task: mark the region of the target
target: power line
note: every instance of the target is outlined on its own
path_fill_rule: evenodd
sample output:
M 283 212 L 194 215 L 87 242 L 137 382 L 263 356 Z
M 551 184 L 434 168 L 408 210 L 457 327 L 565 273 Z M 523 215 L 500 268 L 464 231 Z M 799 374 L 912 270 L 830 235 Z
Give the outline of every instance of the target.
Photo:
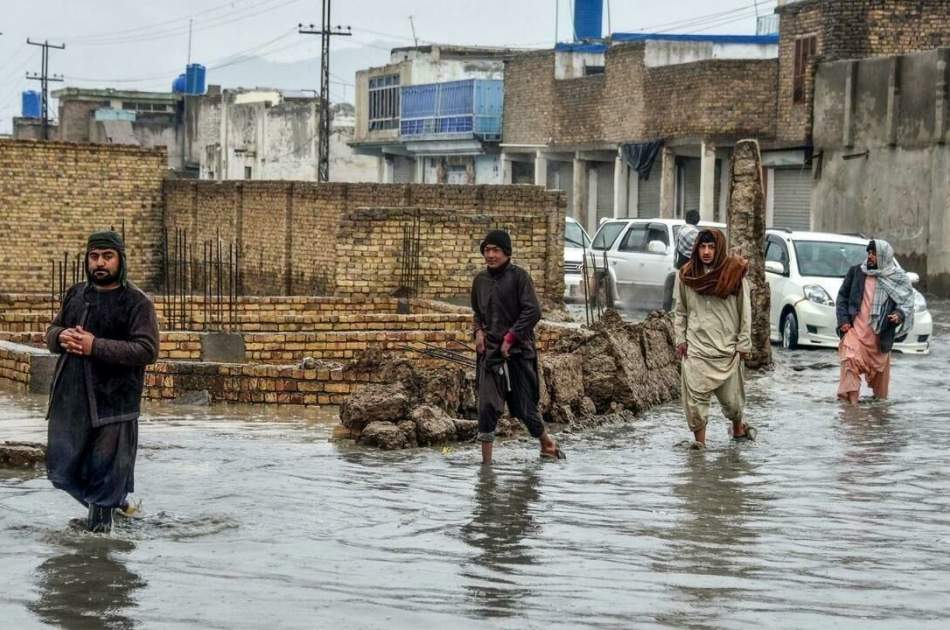
M 319 130 L 318 182 L 329 182 L 329 151 L 330 129 L 329 96 L 330 72 L 330 41 L 333 36 L 352 36 L 352 29 L 348 26 L 345 31 L 341 26 L 332 27 L 331 22 L 331 0 L 322 0 L 321 30 L 314 30 L 314 25 L 310 23 L 309 28 L 303 28 L 303 24 L 298 24 L 298 32 L 302 34 L 321 36 L 321 73 L 320 88 L 321 92 Z
M 42 99 L 42 118 L 43 140 L 49 140 L 48 86 L 49 81 L 58 82 L 64 81 L 62 75 L 49 75 L 49 49 L 65 50 L 65 44 L 55 45 L 49 43 L 47 39 L 43 42 L 34 42 L 27 38 L 27 44 L 42 47 L 42 65 L 40 74 L 35 73 L 26 75 L 27 79 L 41 81 Z
M 193 28 L 193 32 L 200 32 L 214 29 L 262 15 L 293 4 L 298 3 L 302 0 L 265 0 L 264 2 L 249 8 L 259 9 L 248 13 L 236 14 L 214 18 Z M 187 25 L 157 31 L 149 34 L 123 36 L 107 39 L 96 40 L 85 42 L 81 46 L 111 46 L 132 43 L 137 44 L 173 38 L 178 38 L 187 35 L 189 29 Z

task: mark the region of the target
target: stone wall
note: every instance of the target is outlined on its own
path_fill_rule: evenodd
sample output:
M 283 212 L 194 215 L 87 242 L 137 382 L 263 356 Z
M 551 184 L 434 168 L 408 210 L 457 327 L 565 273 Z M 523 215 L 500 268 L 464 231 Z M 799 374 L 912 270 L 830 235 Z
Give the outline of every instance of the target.
M 950 104 L 946 87 L 950 78 L 950 48 L 899 57 L 886 57 L 820 64 L 815 85 L 814 143 L 818 162 L 812 196 L 814 229 L 841 232 L 860 232 L 890 241 L 904 267 L 921 274 L 923 289 L 950 296 L 950 182 L 950 133 Z
M 161 187 L 166 168 L 165 151 L 119 146 L 0 140 L 0 232 L 10 237 L 0 252 L 0 291 L 33 291 L 50 293 L 51 263 L 63 260 L 64 251 L 74 255 L 83 252 L 89 232 L 114 226 L 116 230 L 124 230 L 129 253 L 130 277 L 146 289 L 157 287 L 161 256 L 160 250 L 162 218 Z
M 392 222 L 402 208 L 418 208 L 426 225 L 427 256 L 436 261 L 457 256 L 457 242 L 433 239 L 427 231 L 437 216 L 452 222 L 457 230 L 466 230 L 464 237 L 467 246 L 483 235 L 482 223 L 456 217 L 472 215 L 488 216 L 493 224 L 510 224 L 523 232 L 532 231 L 531 240 L 513 234 L 534 247 L 535 232 L 545 229 L 550 238 L 543 245 L 544 264 L 536 263 L 536 280 L 552 299 L 557 299 L 562 290 L 564 201 L 563 194 L 526 186 L 456 186 L 351 184 L 335 183 L 320 185 L 301 182 L 200 182 L 179 180 L 166 182 L 166 222 L 170 229 L 185 228 L 192 242 L 221 239 L 235 242 L 242 252 L 241 271 L 245 292 L 255 294 L 385 294 L 394 288 L 390 279 L 401 263 L 392 256 L 402 251 L 402 227 Z M 472 282 L 467 268 L 432 266 L 425 296 L 445 298 L 441 288 Z M 354 211 L 365 208 L 383 208 L 365 216 L 390 215 L 389 226 L 394 231 L 385 242 L 372 242 L 369 230 L 379 229 L 378 220 L 362 226 L 354 222 Z M 354 276 L 352 245 L 358 245 L 364 267 L 372 257 L 389 270 L 385 281 L 377 288 L 375 275 Z M 403 225 L 409 225 L 411 215 L 402 213 Z M 378 257 L 381 250 L 386 250 L 386 259 Z M 530 256 L 536 256 L 541 249 L 532 249 Z M 455 276 L 463 270 L 466 278 Z M 472 252 L 478 254 L 477 243 Z
M 5 381 L 19 388 L 25 389 L 29 387 L 31 371 L 30 355 L 23 352 L 17 352 L 0 346 L 0 381 Z

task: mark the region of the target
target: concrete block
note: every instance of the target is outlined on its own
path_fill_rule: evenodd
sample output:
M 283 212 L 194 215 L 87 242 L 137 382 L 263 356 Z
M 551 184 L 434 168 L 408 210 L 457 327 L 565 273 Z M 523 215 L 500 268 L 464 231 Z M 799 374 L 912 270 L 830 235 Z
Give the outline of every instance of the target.
M 226 363 L 244 363 L 246 359 L 246 349 L 243 335 L 239 333 L 212 332 L 201 335 L 201 361 L 205 362 Z

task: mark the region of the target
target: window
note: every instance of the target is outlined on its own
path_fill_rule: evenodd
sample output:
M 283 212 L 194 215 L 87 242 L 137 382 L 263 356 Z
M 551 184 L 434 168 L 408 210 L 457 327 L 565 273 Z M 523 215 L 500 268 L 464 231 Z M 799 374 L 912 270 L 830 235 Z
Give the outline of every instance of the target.
M 803 103 L 806 99 L 806 74 L 812 61 L 816 55 L 817 40 L 815 35 L 797 38 L 794 43 L 794 64 L 793 87 L 793 102 L 798 103 Z
M 584 70 L 584 76 L 590 76 L 604 74 L 605 72 L 605 65 L 585 65 Z
M 592 249 L 599 250 L 605 250 L 609 249 L 622 231 L 625 226 L 624 222 L 610 222 L 604 224 L 598 231 L 595 236 L 592 245 Z
M 252 179 L 252 167 L 248 166 L 245 166 L 244 171 L 244 179 L 248 180 Z
M 803 276 L 809 276 L 843 278 L 852 266 L 860 263 L 866 259 L 866 245 L 861 243 L 843 243 L 812 241 L 794 241 L 799 272 Z
M 590 240 L 587 235 L 578 223 L 572 222 L 566 222 L 565 237 L 566 245 L 568 246 L 580 248 L 589 248 L 591 245 Z
M 786 276 L 789 270 L 789 259 L 787 249 L 784 243 L 777 239 L 773 238 L 769 238 L 766 245 L 765 260 L 767 262 L 771 261 L 781 263 L 785 269 Z
M 399 75 L 386 75 L 369 79 L 369 131 L 378 130 L 395 129 L 399 128 L 400 100 L 399 88 L 400 82 Z
M 647 237 L 649 233 L 649 226 L 646 224 L 632 224 L 620 245 L 619 250 L 625 252 L 647 252 Z
M 647 245 L 651 241 L 658 241 L 669 247 L 669 233 L 666 226 L 663 224 L 650 224 L 647 236 Z

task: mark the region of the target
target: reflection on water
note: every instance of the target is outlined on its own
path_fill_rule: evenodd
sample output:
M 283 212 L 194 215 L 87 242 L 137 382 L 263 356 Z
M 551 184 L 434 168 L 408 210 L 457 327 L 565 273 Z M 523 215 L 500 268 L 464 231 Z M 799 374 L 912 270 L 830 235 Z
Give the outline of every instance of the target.
M 133 628 L 137 625 L 130 616 L 136 606 L 135 593 L 147 585 L 145 580 L 125 566 L 123 556 L 135 550 L 131 542 L 100 536 L 75 534 L 62 536 L 56 543 L 57 554 L 43 562 L 36 571 L 36 588 L 40 596 L 28 606 L 41 621 L 69 629 L 107 628 L 112 629 Z
M 539 499 L 537 471 L 532 470 L 516 471 L 499 481 L 499 477 L 505 473 L 483 465 L 479 471 L 471 521 L 461 528 L 463 540 L 478 550 L 477 555 L 462 566 L 461 575 L 465 579 L 475 613 L 488 617 L 515 615 L 520 600 L 530 595 L 530 590 L 521 586 L 514 579 L 520 572 L 519 568 L 533 563 L 532 551 L 524 539 L 537 533 L 538 528 L 532 515 L 533 506 Z

